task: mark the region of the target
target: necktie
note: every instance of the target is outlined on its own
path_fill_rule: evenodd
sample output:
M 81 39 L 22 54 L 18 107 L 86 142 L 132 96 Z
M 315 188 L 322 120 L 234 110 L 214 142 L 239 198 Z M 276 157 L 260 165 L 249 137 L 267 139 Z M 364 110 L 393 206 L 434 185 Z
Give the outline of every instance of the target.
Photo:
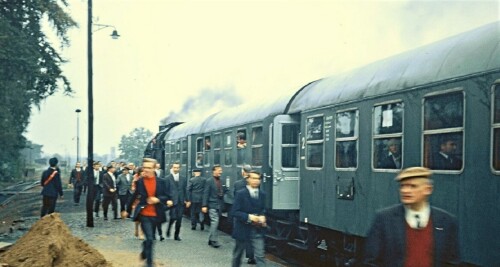
M 420 218 L 418 214 L 415 215 L 417 229 L 420 229 L 421 227 L 420 222 Z
M 253 193 L 253 197 L 254 199 L 258 199 L 258 190 L 254 190 Z

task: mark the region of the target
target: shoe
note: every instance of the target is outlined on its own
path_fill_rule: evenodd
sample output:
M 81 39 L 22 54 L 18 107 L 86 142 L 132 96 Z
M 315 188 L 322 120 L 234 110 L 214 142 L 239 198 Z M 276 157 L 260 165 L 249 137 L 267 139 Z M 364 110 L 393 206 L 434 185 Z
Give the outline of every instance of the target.
M 144 252 L 141 252 L 140 255 L 140 260 L 145 260 L 146 258 Z
M 112 219 L 116 220 L 120 220 L 120 218 L 116 217 Z
M 107 221 L 109 219 L 106 217 L 104 217 L 104 220 Z
M 253 258 L 249 258 L 247 262 L 247 264 L 254 265 L 256 264 L 256 260 Z
M 164 241 L 166 239 L 162 236 L 160 236 L 160 242 Z
M 208 245 L 213 247 L 215 248 L 219 248 L 221 246 L 218 242 L 214 241 L 208 241 Z
M 79 204 L 78 203 L 74 203 L 74 206 L 78 206 Z
M 178 236 L 177 235 L 174 239 L 174 240 L 179 241 L 183 240 Z
M 204 231 L 204 224 L 201 224 L 200 229 L 202 231 Z
M 99 217 L 99 214 L 97 213 L 96 212 L 95 217 Z
M 168 238 L 170 238 L 170 232 L 167 231 L 166 236 Z
M 192 230 L 196 230 L 196 226 L 192 226 L 191 229 Z

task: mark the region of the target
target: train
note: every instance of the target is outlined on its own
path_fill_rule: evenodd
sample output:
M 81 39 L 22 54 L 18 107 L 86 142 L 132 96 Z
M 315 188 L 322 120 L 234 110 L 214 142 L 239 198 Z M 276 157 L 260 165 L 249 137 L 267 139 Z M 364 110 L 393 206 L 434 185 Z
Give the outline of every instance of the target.
M 228 189 L 223 198 L 228 207 L 233 203 L 232 185 L 241 177 L 240 170 L 243 164 L 249 164 L 263 175 L 261 187 L 265 191 L 270 228 L 266 238 L 267 247 L 283 254 L 289 251 L 304 251 L 306 256 L 317 255 L 328 266 L 356 266 L 363 255 L 363 244 L 375 213 L 379 209 L 399 202 L 398 185 L 394 178 L 402 168 L 421 165 L 433 170 L 434 191 L 430 200 L 431 204 L 444 209 L 455 215 L 458 221 L 461 258 L 465 266 L 500 266 L 500 143 L 500 22 L 494 22 L 470 31 L 381 60 L 353 70 L 310 82 L 278 98 L 229 108 L 208 116 L 185 122 L 169 122 L 155 137 L 145 151 L 145 155 L 157 158 L 167 170 L 168 165 L 176 161 L 181 162 L 183 174 L 189 177 L 193 168 L 203 168 L 205 177 L 211 177 L 211 167 L 217 164 L 223 167 L 222 184 Z M 449 152 L 455 163 L 446 165 L 440 164 L 439 154 Z

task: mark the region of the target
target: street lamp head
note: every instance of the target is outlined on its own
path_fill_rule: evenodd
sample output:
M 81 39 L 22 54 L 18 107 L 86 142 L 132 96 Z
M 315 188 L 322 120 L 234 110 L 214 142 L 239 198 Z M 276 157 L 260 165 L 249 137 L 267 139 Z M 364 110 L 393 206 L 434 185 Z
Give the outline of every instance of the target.
M 80 113 L 82 111 L 80 109 L 76 109 L 75 111 L 76 113 Z
M 112 34 L 111 35 L 112 38 L 114 39 L 118 39 L 120 36 L 117 31 L 118 30 L 113 30 Z

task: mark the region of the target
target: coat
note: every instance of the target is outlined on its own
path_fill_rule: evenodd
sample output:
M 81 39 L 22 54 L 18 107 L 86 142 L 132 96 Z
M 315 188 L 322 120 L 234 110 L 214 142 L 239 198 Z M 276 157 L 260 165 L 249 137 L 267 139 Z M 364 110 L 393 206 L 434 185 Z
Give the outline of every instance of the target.
M 166 203 L 168 200 L 172 200 L 170 193 L 169 183 L 164 179 L 156 178 L 156 191 L 155 196 L 161 201 L 155 205 L 158 221 L 160 223 L 166 222 L 166 216 L 165 212 L 166 208 Z M 130 203 L 127 207 L 127 212 L 130 214 L 133 204 L 137 198 L 139 201 L 137 205 L 134 210 L 134 212 L 131 217 L 134 221 L 138 221 L 140 213 L 147 205 L 147 201 L 148 195 L 145 187 L 144 180 L 147 178 L 142 178 L 136 181 L 136 189 L 130 199 Z
M 208 209 L 216 209 L 220 211 L 222 207 L 222 201 L 223 195 L 219 197 L 218 193 L 218 189 L 215 182 L 213 177 L 207 178 L 207 179 L 205 183 L 203 196 L 202 203 L 202 207 L 208 207 Z M 221 188 L 222 192 L 222 194 L 224 194 L 224 188 Z M 223 187 L 222 185 L 221 183 L 221 187 Z
M 364 266 L 370 266 L 397 267 L 404 266 L 405 255 L 406 251 L 406 229 L 405 210 L 403 204 L 399 204 L 385 209 L 377 213 L 373 224 L 366 240 L 365 247 L 365 251 Z M 443 210 L 431 206 L 430 220 L 432 221 L 434 245 L 434 266 L 442 266 L 459 265 L 460 261 L 459 254 L 458 229 L 455 217 Z
M 116 180 L 115 183 L 114 183 L 112 178 L 109 173 L 105 173 L 102 178 L 103 194 L 104 197 L 109 197 L 114 196 L 118 193 L 115 191 L 116 192 L 110 192 L 110 189 L 114 189 L 116 190 Z
M 190 178 L 187 185 L 187 200 L 194 203 L 201 203 L 203 198 L 204 188 L 206 181 L 205 177 L 200 176 Z
M 57 198 L 59 194 L 59 196 L 63 196 L 62 185 L 62 184 L 59 167 L 54 169 L 50 167 L 42 173 L 41 180 L 41 185 L 43 188 L 41 194 L 42 195 L 44 196 Z M 45 183 L 51 175 L 56 169 L 58 172 L 45 186 Z
M 86 184 L 86 175 L 83 169 L 80 169 L 80 171 L 78 171 L 75 169 L 74 169 L 71 171 L 69 183 L 74 185 L 75 187 L 82 186 L 85 184 Z
M 177 183 L 174 179 L 173 175 L 169 174 L 165 179 L 170 183 L 170 187 L 172 199 L 175 205 L 179 204 L 184 205 L 184 201 L 186 201 L 187 197 L 187 181 L 186 177 L 183 176 L 179 174 L 179 180 Z
M 252 235 L 251 234 L 253 230 L 260 234 L 264 235 L 266 228 L 260 226 L 256 226 L 251 223 L 248 218 L 249 214 L 258 215 L 265 215 L 265 194 L 263 190 L 259 190 L 259 196 L 257 200 L 251 197 L 248 189 L 246 187 L 236 192 L 236 196 L 232 208 L 231 213 L 234 219 L 234 227 L 232 235 L 233 238 L 239 240 L 247 240 L 251 239 Z
M 133 179 L 133 175 L 128 173 L 127 174 L 123 174 L 123 173 L 118 176 L 116 184 L 117 184 L 118 190 L 118 195 L 127 195 L 127 192 L 131 192 L 131 186 Z M 129 175 L 129 179 L 127 182 L 127 175 Z

